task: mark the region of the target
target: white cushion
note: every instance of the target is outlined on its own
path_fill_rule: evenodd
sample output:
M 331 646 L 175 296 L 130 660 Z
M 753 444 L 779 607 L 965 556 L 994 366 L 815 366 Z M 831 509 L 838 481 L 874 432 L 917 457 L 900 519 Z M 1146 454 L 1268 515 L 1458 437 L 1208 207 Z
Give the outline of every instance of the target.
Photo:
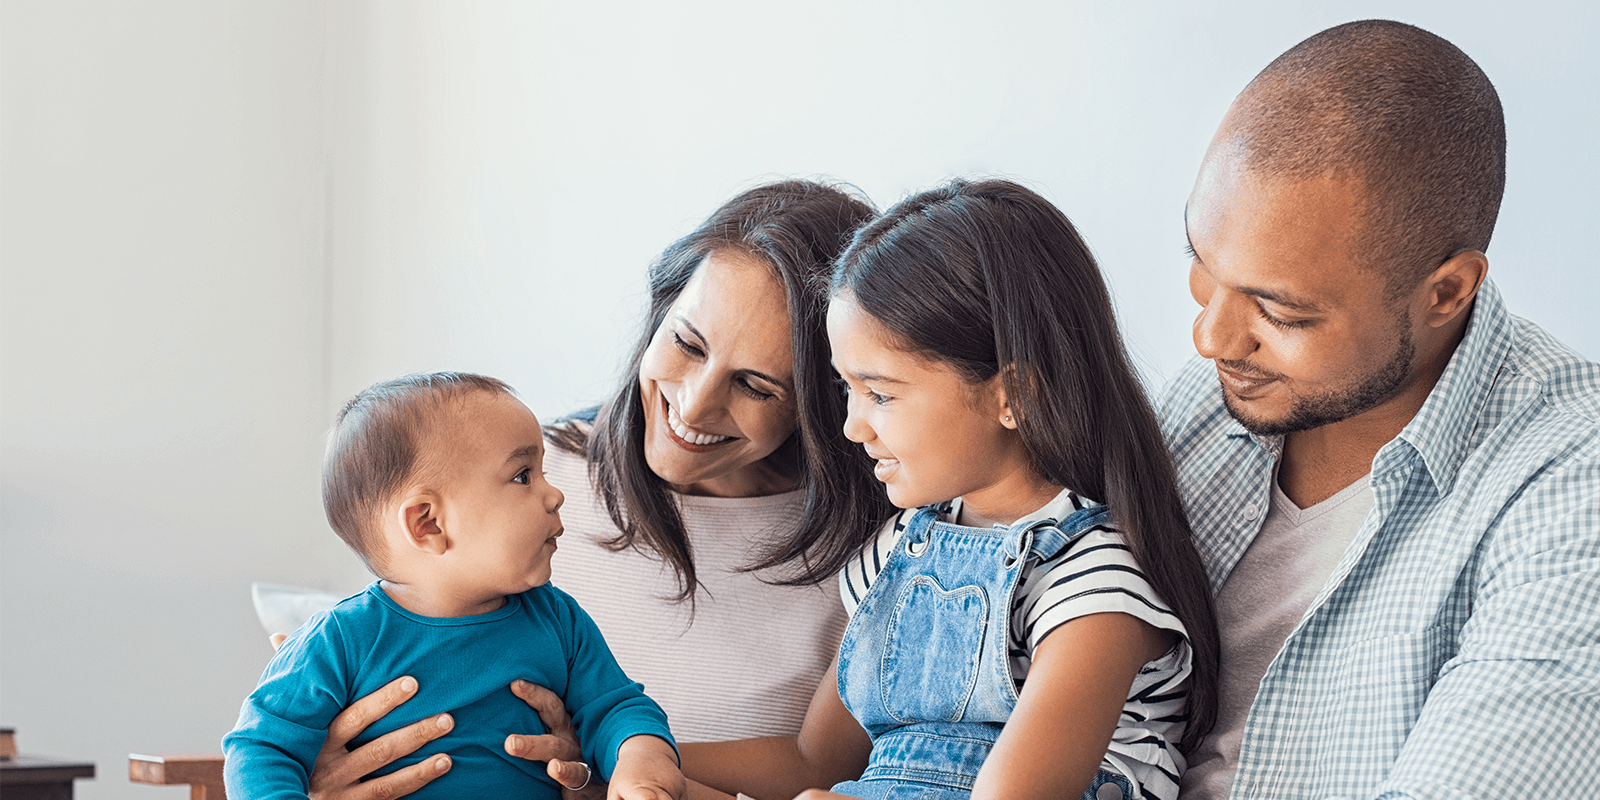
M 256 582 L 251 585 L 252 598 L 259 620 L 268 633 L 290 634 L 318 612 L 330 609 L 345 597 L 340 595 L 297 587 Z

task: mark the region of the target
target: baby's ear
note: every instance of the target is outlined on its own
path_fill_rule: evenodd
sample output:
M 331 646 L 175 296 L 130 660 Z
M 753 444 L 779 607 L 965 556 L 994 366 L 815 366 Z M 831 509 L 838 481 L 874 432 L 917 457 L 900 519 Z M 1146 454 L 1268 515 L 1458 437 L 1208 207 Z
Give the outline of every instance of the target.
M 444 529 L 439 498 L 431 492 L 419 492 L 407 496 L 399 506 L 399 520 L 407 544 L 416 549 L 432 555 L 442 555 L 449 547 L 449 541 Z

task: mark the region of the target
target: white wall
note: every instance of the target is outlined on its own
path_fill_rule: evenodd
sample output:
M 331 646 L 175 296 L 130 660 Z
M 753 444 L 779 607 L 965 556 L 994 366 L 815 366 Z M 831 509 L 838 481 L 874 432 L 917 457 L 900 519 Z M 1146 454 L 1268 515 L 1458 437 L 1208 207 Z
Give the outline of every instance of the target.
M 952 174 L 1000 174 L 1022 179 L 1059 203 L 1084 231 L 1110 277 L 1130 340 L 1156 382 L 1190 353 L 1181 209 L 1211 131 L 1234 94 L 1276 54 L 1316 30 L 1349 19 L 1383 15 L 1423 25 L 1463 46 L 1498 84 L 1509 117 L 1510 182 L 1490 261 L 1510 303 L 1591 357 L 1600 356 L 1588 238 L 1600 225 L 1599 56 L 1600 11 L 1563 3 L 1088 3 L 816 2 L 775 7 L 739 2 L 604 4 L 549 3 L 34 0 L 0 5 L 0 724 L 18 727 L 24 750 L 98 760 L 102 778 L 80 786 L 80 797 L 155 797 L 167 791 L 125 784 L 128 750 L 212 751 L 270 653 L 248 605 L 251 579 L 355 590 L 366 578 L 322 522 L 316 481 L 322 433 L 338 401 L 371 381 L 412 369 L 465 368 L 505 377 L 545 416 L 596 400 L 607 389 L 642 302 L 642 270 L 650 256 L 734 192 L 764 178 L 824 175 L 855 182 L 881 206 Z
M 1212 130 L 1235 93 L 1279 51 L 1327 25 L 1384 11 L 1383 4 L 1237 4 L 1219 12 L 1182 4 L 1000 3 L 866 3 L 822 1 L 754 12 L 744 3 L 697 4 L 695 14 L 651 4 L 622 16 L 599 4 L 419 6 L 369 15 L 357 59 L 367 70 L 347 87 L 367 115 L 341 132 L 341 169 L 359 161 L 339 197 L 360 204 L 365 222 L 336 262 L 335 393 L 417 366 L 471 365 L 501 374 L 556 411 L 595 396 L 595 355 L 607 356 L 638 303 L 638 277 L 648 257 L 735 191 L 761 178 L 824 175 L 853 181 L 882 206 L 956 172 L 1018 177 L 1052 197 L 1079 223 L 1110 273 L 1132 338 L 1157 377 L 1185 359 L 1194 307 L 1185 286 L 1181 208 Z M 1590 142 L 1599 119 L 1600 66 L 1587 45 L 1598 17 L 1542 19 L 1536 3 L 1513 12 L 1414 2 L 1389 13 L 1434 28 L 1476 55 L 1501 88 L 1511 119 L 1511 179 L 1492 261 L 1514 307 L 1541 320 L 1586 353 L 1600 354 L 1600 332 L 1574 311 L 1572 286 L 1597 286 L 1577 232 L 1594 227 L 1600 156 Z M 424 294 L 446 320 L 475 317 L 473 325 L 434 328 L 391 310 Z M 552 296 L 575 314 L 552 317 Z
M 322 114 L 326 13 L 317 2 L 9 3 L 0 22 L 0 482 L 0 724 L 16 727 L 23 752 L 93 759 L 101 777 L 81 787 L 79 797 L 176 797 L 177 792 L 127 784 L 128 751 L 214 751 L 269 653 L 247 597 L 251 579 L 271 578 L 331 587 L 357 580 L 317 509 L 320 432 L 326 425 L 325 348 L 326 133 Z

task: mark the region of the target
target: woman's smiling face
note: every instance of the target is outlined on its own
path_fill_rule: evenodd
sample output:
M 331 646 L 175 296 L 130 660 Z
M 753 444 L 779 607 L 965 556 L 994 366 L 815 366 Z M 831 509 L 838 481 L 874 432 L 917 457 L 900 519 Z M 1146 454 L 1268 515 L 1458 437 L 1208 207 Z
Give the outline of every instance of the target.
M 785 293 L 769 265 L 758 257 L 727 248 L 707 255 L 671 306 L 642 357 L 639 380 L 645 421 L 644 452 L 651 470 L 678 491 L 689 494 L 738 497 L 765 495 L 793 489 L 797 481 L 766 461 L 796 430 L 791 325 Z

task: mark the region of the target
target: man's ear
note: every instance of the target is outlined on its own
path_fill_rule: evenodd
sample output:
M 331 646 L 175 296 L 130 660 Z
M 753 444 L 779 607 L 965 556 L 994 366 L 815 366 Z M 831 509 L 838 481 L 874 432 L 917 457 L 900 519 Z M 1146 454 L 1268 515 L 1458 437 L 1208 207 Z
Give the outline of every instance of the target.
M 1427 305 L 1423 312 L 1424 324 L 1434 328 L 1442 327 L 1456 319 L 1468 309 L 1486 277 L 1488 262 L 1485 254 L 1476 250 L 1465 250 L 1453 256 L 1433 271 L 1424 281 L 1426 295 L 1420 300 Z
M 440 498 L 432 492 L 419 492 L 407 496 L 400 505 L 398 513 L 406 543 L 417 550 L 433 555 L 441 555 L 448 550 L 450 545 L 442 517 Z

